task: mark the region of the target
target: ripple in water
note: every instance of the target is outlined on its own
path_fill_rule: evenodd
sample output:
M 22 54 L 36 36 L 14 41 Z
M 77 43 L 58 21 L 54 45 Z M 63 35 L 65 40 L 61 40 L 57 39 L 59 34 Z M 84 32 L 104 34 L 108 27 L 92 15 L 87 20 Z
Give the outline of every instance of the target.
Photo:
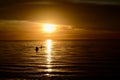
M 120 46 L 118 41 L 112 41 L 114 40 L 109 41 L 105 40 L 91 40 L 71 41 L 59 41 L 47 40 L 45 41 L 0 41 L 0 54 L 1 52 L 0 61 L 0 78 L 8 79 L 12 78 L 13 79 L 25 78 L 34 79 L 38 79 L 49 80 L 47 79 L 49 78 L 45 79 L 45 77 L 48 77 L 51 79 L 56 80 L 62 80 L 67 79 L 74 80 L 80 78 L 80 79 L 89 78 L 111 77 L 111 76 L 116 77 L 119 75 L 117 74 L 119 67 L 120 67 L 118 61 L 119 63 L 119 46 Z M 35 52 L 35 48 L 36 46 L 40 47 L 41 43 L 44 47 L 45 48 L 41 48 L 38 52 L 38 53 Z

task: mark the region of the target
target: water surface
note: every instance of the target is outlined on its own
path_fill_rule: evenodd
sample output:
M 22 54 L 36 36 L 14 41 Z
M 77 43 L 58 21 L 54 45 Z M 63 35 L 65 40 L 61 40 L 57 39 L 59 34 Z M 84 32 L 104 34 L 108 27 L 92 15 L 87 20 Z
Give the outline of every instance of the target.
M 104 77 L 109 79 L 112 78 L 110 77 L 115 78 L 119 76 L 119 68 L 120 48 L 120 44 L 119 40 L 79 40 L 63 41 L 46 40 L 44 41 L 0 41 L 0 78 L 3 79 L 29 79 L 52 80 L 73 80 L 84 79 L 82 80 L 89 79 L 99 79 Z M 40 47 L 41 45 L 45 47 L 41 49 L 36 53 L 35 48 L 36 46 Z

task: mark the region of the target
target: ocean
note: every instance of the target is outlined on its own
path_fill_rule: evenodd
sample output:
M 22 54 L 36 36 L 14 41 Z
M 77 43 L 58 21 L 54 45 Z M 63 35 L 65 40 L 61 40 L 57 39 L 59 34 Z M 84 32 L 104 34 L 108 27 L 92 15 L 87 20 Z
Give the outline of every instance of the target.
M 0 80 L 85 80 L 96 79 L 94 80 L 103 79 L 119 78 L 120 74 L 119 69 L 120 71 L 120 64 L 119 66 L 120 56 L 120 40 L 72 40 L 52 40 L 48 39 L 50 40 L 45 40 L 41 41 L 37 40 L 24 40 L 4 41 L 0 41 Z M 35 47 L 40 47 L 42 44 L 42 48 L 39 48 L 38 52 L 35 51 Z

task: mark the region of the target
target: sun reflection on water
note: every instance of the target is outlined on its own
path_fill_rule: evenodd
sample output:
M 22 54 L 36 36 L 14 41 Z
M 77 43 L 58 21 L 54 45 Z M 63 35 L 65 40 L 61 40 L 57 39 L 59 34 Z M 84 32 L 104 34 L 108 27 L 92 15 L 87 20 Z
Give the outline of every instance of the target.
M 51 60 L 52 62 L 51 56 L 52 58 L 51 54 L 52 48 L 51 50 L 52 46 L 52 40 L 48 39 L 50 40 L 46 40 L 46 47 L 47 59 L 47 64 L 50 64 Z
M 53 72 L 52 71 L 52 67 L 51 69 L 52 65 L 51 67 L 52 57 L 51 53 L 52 51 L 52 40 L 48 39 L 47 41 L 46 39 L 46 54 L 47 52 L 46 56 L 47 66 L 46 64 L 47 70 L 45 70 L 49 73 L 46 74 L 50 76 L 49 72 Z

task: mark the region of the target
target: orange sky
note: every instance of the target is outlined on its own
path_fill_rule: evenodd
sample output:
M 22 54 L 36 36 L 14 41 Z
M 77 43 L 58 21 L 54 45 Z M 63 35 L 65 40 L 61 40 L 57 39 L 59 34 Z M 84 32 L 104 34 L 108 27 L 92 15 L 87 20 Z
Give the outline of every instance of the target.
M 37 40 L 52 39 L 60 39 L 58 40 L 71 39 L 69 40 L 74 39 L 100 39 L 115 38 L 119 38 L 119 32 L 114 31 L 100 30 L 93 30 L 81 28 L 77 28 L 74 26 L 70 25 L 56 24 L 57 25 L 56 29 L 57 30 L 51 33 L 48 33 L 42 30 L 42 25 L 43 23 L 28 21 L 16 21 L 12 20 L 14 21 L 1 21 L 0 26 L 0 30 L 2 34 L 0 34 L 1 37 L 0 40 Z
M 0 4 L 4 4 L 5 5 L 0 5 L 1 7 L 0 10 L 0 40 L 36 40 L 53 39 L 108 39 L 113 38 L 111 39 L 120 38 L 120 23 L 119 25 L 120 17 L 120 12 L 119 10 L 120 6 L 117 4 L 100 4 L 82 3 L 83 0 L 77 0 L 73 1 L 69 0 L 51 0 L 44 0 L 47 1 L 47 2 L 35 0 L 21 0 L 10 2 L 10 4 L 4 0 L 5 1 L 2 0 L 3 3 L 0 2 Z M 57 26 L 56 31 L 52 33 L 47 33 L 43 31 L 42 32 L 42 28 L 41 24 L 42 24 L 45 23 L 56 24 Z M 89 2 L 88 0 L 85 1 Z M 75 2 L 78 1 L 77 3 Z

